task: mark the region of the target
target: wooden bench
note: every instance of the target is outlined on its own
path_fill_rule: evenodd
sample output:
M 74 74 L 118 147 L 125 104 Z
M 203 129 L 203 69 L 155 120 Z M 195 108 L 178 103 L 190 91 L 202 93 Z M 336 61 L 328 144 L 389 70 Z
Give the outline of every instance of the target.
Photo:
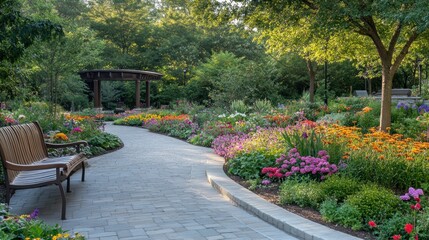
M 67 180 L 67 192 L 70 192 L 70 177 L 80 166 L 82 170 L 81 182 L 85 180 L 85 167 L 84 162 L 87 158 L 80 152 L 80 146 L 86 146 L 88 142 L 80 141 L 72 143 L 60 144 L 45 143 L 42 131 L 38 123 L 29 123 L 27 124 L 15 125 L 0 128 L 0 155 L 4 171 L 6 191 L 6 203 L 10 204 L 10 199 L 15 190 L 41 187 L 56 184 L 59 188 L 62 200 L 62 208 L 61 219 L 66 219 L 66 199 L 62 185 L 63 181 Z M 65 147 L 75 147 L 78 154 L 71 156 L 48 158 L 48 148 L 63 148 Z

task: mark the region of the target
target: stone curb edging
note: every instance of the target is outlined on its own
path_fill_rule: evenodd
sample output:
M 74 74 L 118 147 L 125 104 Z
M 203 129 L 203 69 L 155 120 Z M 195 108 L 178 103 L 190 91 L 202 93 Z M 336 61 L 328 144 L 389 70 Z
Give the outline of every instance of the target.
M 206 175 L 209 182 L 220 194 L 234 202 L 240 207 L 253 214 L 274 226 L 298 238 L 306 240 L 358 240 L 359 238 L 343 233 L 314 222 L 292 213 L 274 204 L 268 202 L 247 189 L 238 184 L 232 180 L 224 173 L 221 164 L 218 168 L 211 167 L 206 170 Z

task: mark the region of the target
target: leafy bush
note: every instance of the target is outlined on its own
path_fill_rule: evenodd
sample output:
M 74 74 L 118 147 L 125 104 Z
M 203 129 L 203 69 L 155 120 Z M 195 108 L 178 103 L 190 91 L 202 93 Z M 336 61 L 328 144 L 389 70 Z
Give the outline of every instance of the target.
M 296 179 L 287 179 L 281 184 L 280 189 L 280 202 L 283 204 L 295 204 L 301 207 L 307 207 L 318 208 L 320 204 L 323 200 L 323 194 L 317 182 L 310 180 L 303 181 Z
M 273 107 L 270 100 L 265 99 L 263 100 L 256 100 L 253 105 L 253 110 L 258 113 L 263 114 L 269 113 L 273 108 Z
M 90 146 L 91 147 L 84 152 L 88 155 L 98 155 L 103 153 L 109 150 L 115 149 L 119 147 L 123 144 L 121 140 L 116 136 L 108 133 L 102 132 L 101 133 L 96 135 L 92 137 L 87 140 Z
M 235 175 L 239 176 L 245 179 L 255 179 L 260 178 L 261 169 L 266 166 L 274 165 L 275 161 L 275 156 L 269 155 L 265 153 L 257 152 L 253 152 L 249 153 L 242 153 L 231 159 L 227 162 L 228 172 Z
M 323 194 L 327 197 L 333 198 L 334 199 L 339 202 L 343 202 L 349 195 L 353 195 L 354 194 L 360 190 L 362 186 L 363 185 L 356 180 L 350 178 L 342 177 L 338 175 L 332 175 L 320 184 L 320 188 L 322 189 Z
M 410 223 L 414 221 L 412 216 L 410 215 L 405 215 L 402 213 L 395 213 L 392 217 L 388 219 L 377 227 L 375 234 L 377 237 L 377 239 L 391 239 L 391 237 L 397 234 L 399 234 L 403 236 L 407 234 L 403 228 L 406 223 Z M 422 239 L 426 239 L 424 238 L 419 238 Z
M 364 185 L 361 190 L 350 196 L 346 199 L 345 203 L 346 203 L 357 209 L 361 212 L 363 217 L 367 220 L 377 220 L 386 219 L 392 217 L 403 206 L 401 201 L 392 191 L 378 186 L 372 185 Z
M 249 107 L 245 104 L 243 100 L 233 100 L 231 104 L 230 109 L 232 112 L 245 113 L 247 113 L 249 111 Z
M 323 219 L 329 222 L 338 223 L 345 227 L 349 227 L 354 230 L 359 230 L 363 228 L 362 219 L 362 213 L 356 208 L 346 203 L 339 206 L 334 199 L 327 199 L 321 204 L 320 211 Z

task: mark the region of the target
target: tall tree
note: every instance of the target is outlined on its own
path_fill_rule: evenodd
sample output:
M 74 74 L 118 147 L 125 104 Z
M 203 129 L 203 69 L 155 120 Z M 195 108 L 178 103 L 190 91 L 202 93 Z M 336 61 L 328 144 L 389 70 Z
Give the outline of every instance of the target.
M 284 14 L 292 14 L 299 18 L 307 16 L 315 19 L 315 24 L 312 24 L 311 28 L 322 31 L 335 33 L 345 31 L 350 36 L 356 35 L 364 37 L 371 42 L 378 55 L 382 71 L 382 94 L 380 122 L 380 130 L 384 131 L 390 126 L 391 120 L 391 93 L 393 78 L 402 62 L 407 55 L 413 43 L 420 37 L 428 34 L 429 24 L 429 18 L 427 18 L 427 9 L 429 9 L 429 1 L 425 0 L 401 0 L 397 1 L 383 0 L 333 0 L 329 1 L 323 0 L 242 0 L 243 6 L 251 9 L 261 5 L 280 11 L 292 7 L 295 11 L 282 13 Z M 355 56 L 349 56 L 359 58 L 359 55 Z
M 19 1 L 11 0 L 0 0 L 0 90 L 0 96 L 10 98 L 14 97 L 18 84 L 16 79 L 10 78 L 14 74 L 10 74 L 12 66 L 24 53 L 24 50 L 31 46 L 37 39 L 45 40 L 49 40 L 55 37 L 64 35 L 61 25 L 57 24 L 45 19 L 35 20 L 22 13 L 22 6 Z
M 151 29 L 152 25 L 155 20 L 154 15 L 154 8 L 153 1 L 145 0 L 93 0 L 89 2 L 90 10 L 87 15 L 90 21 L 92 28 L 97 31 L 99 37 L 103 39 L 107 42 L 107 47 L 105 53 L 106 59 L 111 59 L 110 63 L 106 63 L 111 67 L 124 68 L 139 68 L 137 58 L 141 51 L 145 49 L 147 40 L 151 33 Z

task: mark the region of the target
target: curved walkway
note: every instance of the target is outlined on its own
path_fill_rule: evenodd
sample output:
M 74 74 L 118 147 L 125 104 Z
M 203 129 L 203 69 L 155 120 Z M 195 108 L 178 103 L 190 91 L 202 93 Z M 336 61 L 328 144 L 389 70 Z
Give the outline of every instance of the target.
M 52 224 L 59 224 L 65 229 L 84 234 L 89 240 L 96 239 L 153 239 L 157 240 L 172 239 L 206 239 L 210 240 L 223 239 L 297 239 L 242 209 L 237 204 L 267 221 L 304 239 L 354 239 L 326 228 L 320 228 L 327 238 L 305 234 L 305 231 L 320 231 L 319 226 L 298 222 L 295 215 L 286 218 L 294 220 L 296 225 L 301 225 L 305 229 L 293 228 L 280 216 L 276 216 L 277 210 L 251 193 L 225 177 L 222 171 L 223 159 L 212 153 L 211 149 L 191 145 L 183 141 L 150 132 L 141 128 L 107 125 L 105 130 L 119 136 L 125 144 L 124 148 L 109 154 L 90 159 L 85 183 L 80 183 L 78 174 L 72 178 L 72 193 L 67 194 L 67 220 L 60 221 L 60 196 L 56 186 L 17 191 L 11 200 L 12 212 L 18 214 L 29 213 L 35 208 L 39 208 L 41 218 Z M 216 188 L 235 202 L 229 201 L 212 188 L 207 179 Z

